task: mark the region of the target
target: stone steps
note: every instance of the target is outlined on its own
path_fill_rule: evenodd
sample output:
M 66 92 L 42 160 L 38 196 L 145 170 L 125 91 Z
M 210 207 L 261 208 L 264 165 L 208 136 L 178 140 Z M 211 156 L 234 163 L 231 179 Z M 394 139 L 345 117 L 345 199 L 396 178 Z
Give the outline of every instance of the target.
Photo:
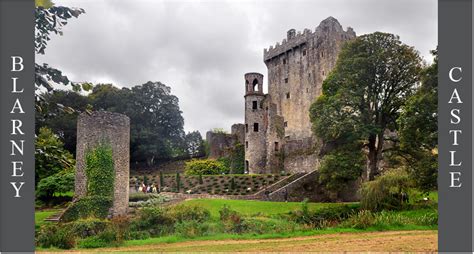
M 317 172 L 317 170 L 314 170 L 307 173 L 302 173 L 302 175 L 296 179 L 269 194 L 268 199 L 272 201 L 286 201 L 284 197 L 286 191 L 288 195 L 289 194 L 288 192 L 293 186 L 298 185 L 298 186 L 309 177 L 314 177 L 314 174 L 318 173 Z
M 255 193 L 254 196 L 264 196 L 266 192 L 267 193 L 271 193 L 286 185 L 296 179 L 305 174 L 303 173 L 296 173 L 285 177 L 278 181 Z

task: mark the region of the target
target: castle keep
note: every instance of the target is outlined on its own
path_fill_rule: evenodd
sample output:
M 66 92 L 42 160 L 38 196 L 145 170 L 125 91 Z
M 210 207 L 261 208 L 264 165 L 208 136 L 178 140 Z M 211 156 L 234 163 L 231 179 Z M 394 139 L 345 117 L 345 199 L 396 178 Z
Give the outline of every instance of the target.
M 329 17 L 321 22 L 314 32 L 307 28 L 301 33 L 292 29 L 287 32 L 287 38 L 268 49 L 264 49 L 263 59 L 268 69 L 268 94 L 263 94 L 263 75 L 259 73 L 248 73 L 244 75 L 245 87 L 245 164 L 247 172 L 255 174 L 289 172 L 289 173 L 308 172 L 317 169 L 319 161 L 318 157 L 320 146 L 317 138 L 312 134 L 309 113 L 310 106 L 321 93 L 323 81 L 334 67 L 343 43 L 356 37 L 355 32 L 350 27 L 345 31 L 335 18 Z

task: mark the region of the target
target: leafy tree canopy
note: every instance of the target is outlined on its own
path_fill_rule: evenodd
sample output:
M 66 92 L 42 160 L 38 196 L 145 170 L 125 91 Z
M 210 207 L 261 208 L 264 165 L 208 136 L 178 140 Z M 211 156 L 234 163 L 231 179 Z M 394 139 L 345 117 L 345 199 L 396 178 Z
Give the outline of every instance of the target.
M 339 56 L 335 67 L 323 84 L 323 93 L 311 107 L 310 114 L 314 132 L 327 143 L 340 144 L 357 141 L 362 141 L 368 150 L 368 161 L 367 178 L 372 179 L 379 172 L 378 164 L 380 160 L 386 131 L 396 129 L 396 124 L 401 108 L 409 97 L 414 93 L 416 85 L 419 81 L 419 76 L 422 66 L 420 57 L 414 48 L 402 43 L 396 35 L 385 33 L 377 32 L 358 37 L 344 46 Z

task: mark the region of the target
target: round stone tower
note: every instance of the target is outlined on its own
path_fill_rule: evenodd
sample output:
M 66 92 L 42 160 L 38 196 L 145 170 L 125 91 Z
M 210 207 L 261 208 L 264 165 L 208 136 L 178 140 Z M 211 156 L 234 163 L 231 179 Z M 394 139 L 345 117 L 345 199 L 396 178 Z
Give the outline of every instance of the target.
M 80 114 L 77 121 L 76 167 L 75 186 L 75 199 L 79 199 L 87 194 L 87 178 L 85 172 L 85 154 L 88 149 L 94 149 L 100 142 L 104 141 L 109 142 L 112 148 L 115 173 L 114 192 L 113 204 L 110 213 L 111 216 L 123 215 L 127 214 L 129 197 L 129 165 L 130 143 L 130 120 L 127 116 L 122 114 L 103 111 L 97 111 L 90 113 L 85 112 Z
M 245 85 L 246 89 L 245 98 L 245 163 L 246 171 L 252 174 L 259 174 L 265 172 L 266 160 L 266 130 L 265 109 L 264 105 L 265 96 L 263 92 L 263 75 L 259 73 L 247 73 L 245 76 Z

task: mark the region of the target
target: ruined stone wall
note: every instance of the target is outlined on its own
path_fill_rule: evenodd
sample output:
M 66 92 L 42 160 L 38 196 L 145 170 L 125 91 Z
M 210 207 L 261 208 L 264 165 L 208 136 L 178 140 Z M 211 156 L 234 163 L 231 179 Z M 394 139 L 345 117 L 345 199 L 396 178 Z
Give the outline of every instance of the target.
M 208 157 L 212 159 L 217 159 L 219 158 L 228 156 L 230 152 L 235 145 L 237 141 L 237 140 L 236 136 L 232 134 L 222 133 L 217 133 L 210 131 L 209 130 L 206 134 L 206 139 L 208 143 L 209 147 L 209 153 Z
M 77 139 L 76 162 L 75 191 L 75 199 L 81 198 L 87 194 L 87 178 L 85 172 L 85 154 L 87 150 L 95 148 L 100 142 L 104 141 L 109 142 L 112 148 L 115 173 L 114 194 L 113 205 L 110 212 L 112 216 L 122 215 L 126 214 L 128 210 L 129 190 L 130 132 L 130 119 L 126 116 L 121 114 L 102 111 L 89 114 L 85 112 L 79 115 L 77 123 Z
M 235 136 L 237 140 L 240 144 L 244 144 L 245 142 L 245 124 L 233 124 L 231 127 L 231 134 Z
M 284 157 L 283 154 L 284 138 L 285 134 L 284 125 L 284 117 L 277 115 L 276 104 L 272 103 L 270 98 L 267 104 L 265 107 L 268 120 L 268 125 L 266 137 L 267 156 L 266 173 L 277 174 L 284 172 L 283 161 Z
M 351 39 L 355 38 L 355 34 L 350 27 L 345 32 L 339 23 L 336 19 L 329 17 L 321 22 L 314 32 L 306 28 L 303 33 L 296 33 L 294 29 L 288 31 L 287 38 L 282 43 L 264 50 L 264 61 L 268 69 L 268 86 L 269 94 L 273 101 L 277 106 L 277 110 L 278 114 L 284 117 L 286 126 L 285 131 L 285 135 L 291 139 L 299 139 L 311 136 L 311 123 L 309 117 L 309 110 L 310 106 L 321 93 L 322 89 L 322 83 L 334 66 L 336 62 L 337 56 L 344 42 Z

